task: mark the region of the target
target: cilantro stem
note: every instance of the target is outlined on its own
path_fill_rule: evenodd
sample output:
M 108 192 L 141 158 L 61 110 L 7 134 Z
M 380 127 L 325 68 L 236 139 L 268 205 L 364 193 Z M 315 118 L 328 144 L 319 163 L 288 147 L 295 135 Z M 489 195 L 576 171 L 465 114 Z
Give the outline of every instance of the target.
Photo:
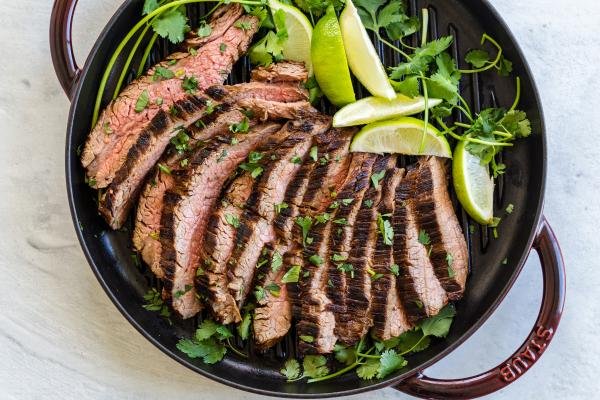
M 227 345 L 227 347 L 230 349 L 235 353 L 240 356 L 244 358 L 248 358 L 248 355 L 240 351 L 234 346 L 231 343 L 229 338 L 226 339 Z
M 421 47 L 425 47 L 426 43 L 427 45 L 428 32 L 429 18 L 429 14 L 428 9 L 424 8 L 422 10 L 422 26 L 421 43 Z
M 143 55 L 140 61 L 140 63 L 138 69 L 136 73 L 136 77 L 140 77 L 142 74 L 148 58 L 151 51 L 158 37 L 158 33 L 154 33 L 152 37 L 146 47 Z
M 403 56 L 404 57 L 409 61 L 413 60 L 412 59 L 408 54 L 382 37 L 379 32 L 376 32 L 376 35 L 379 40 L 380 41 Z
M 457 106 L 466 116 L 472 123 L 474 119 L 473 118 L 471 109 L 469 105 L 463 97 L 462 97 L 459 92 L 458 97 L 463 106 L 466 110 L 466 113 L 461 107 Z
M 513 103 L 513 104 L 509 110 L 509 112 L 511 112 L 515 110 L 519 104 L 520 103 L 521 93 L 521 82 L 520 77 L 516 77 L 516 97 Z
M 170 3 L 164 4 L 145 16 L 139 21 L 133 27 L 121 41 L 114 52 L 109 61 L 100 82 L 93 113 L 92 123 L 92 127 L 96 125 L 99 116 L 103 95 L 110 75 L 116 63 L 118 58 L 127 44 L 140 29 L 149 21 L 160 14 L 172 8 L 187 4 L 207 2 L 211 0 L 177 0 Z M 231 0 L 231 2 L 235 3 L 258 6 L 262 5 L 262 2 L 245 0 Z
M 122 85 L 129 71 L 129 68 L 139 46 L 146 35 L 151 26 L 151 22 L 149 22 L 142 31 L 138 38 L 135 42 L 130 52 L 124 65 L 115 88 L 112 99 L 114 100 L 118 95 L 121 91 Z
M 313 383 L 331 379 L 342 375 L 345 373 L 350 371 L 354 369 L 360 365 L 361 364 L 358 360 L 353 363 L 354 364 L 349 365 L 346 367 L 331 374 L 322 377 L 309 379 L 306 383 Z
M 420 72 L 420 76 L 422 80 L 423 85 L 424 101 L 425 108 L 424 113 L 424 126 L 419 149 L 419 153 L 423 153 L 425 146 L 425 142 L 426 136 L 429 126 L 429 95 L 427 83 L 425 82 L 426 78 L 423 72 Z
M 421 342 L 428 336 L 424 335 L 423 335 L 419 341 L 414 344 L 411 348 L 399 354 L 401 356 L 403 356 L 410 353 L 421 344 Z
M 501 59 L 503 54 L 503 50 L 496 40 L 491 37 L 485 32 L 482 37 L 481 44 L 482 45 L 487 41 L 493 44 L 498 50 L 497 56 L 496 56 L 495 60 L 491 62 L 486 66 L 477 69 L 465 70 L 459 70 L 460 73 L 465 74 L 472 74 L 477 73 L 484 72 L 493 68 L 497 66 Z

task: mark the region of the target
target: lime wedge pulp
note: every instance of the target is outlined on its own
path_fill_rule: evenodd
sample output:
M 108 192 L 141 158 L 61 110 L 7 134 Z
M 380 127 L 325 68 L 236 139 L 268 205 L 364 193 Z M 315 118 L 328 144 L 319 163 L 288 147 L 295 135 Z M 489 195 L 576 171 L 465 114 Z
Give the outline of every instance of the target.
M 333 127 L 343 127 L 361 125 L 393 118 L 412 115 L 420 113 L 424 111 L 426 107 L 426 100 L 422 97 L 411 98 L 401 94 L 397 94 L 394 99 L 390 100 L 378 97 L 367 97 L 348 105 L 341 109 L 334 115 L 333 122 Z M 428 99 L 427 106 L 432 109 L 443 101 L 439 99 Z
M 493 204 L 494 184 L 487 165 L 481 165 L 479 157 L 473 155 L 467 150 L 465 141 L 460 141 L 455 148 L 452 170 L 454 186 L 459 200 L 466 212 L 477 222 L 484 225 L 488 225 L 492 223 L 493 217 Z
M 288 37 L 283 46 L 283 55 L 285 60 L 303 62 L 310 76 L 313 72 L 311 57 L 311 40 L 313 32 L 312 25 L 306 16 L 298 8 L 282 3 L 277 0 L 269 0 L 269 6 L 274 14 L 280 10 L 285 14 L 285 25 L 288 33 Z
M 430 124 L 426 125 L 424 121 L 409 117 L 404 117 L 387 121 L 373 123 L 366 126 L 354 137 L 350 150 L 353 152 L 365 152 L 382 154 L 385 153 L 396 153 L 408 155 L 430 155 L 448 158 L 452 158 L 451 149 L 446 139 L 435 127 Z M 424 134 L 424 146 L 421 148 L 422 139 Z
M 313 31 L 311 50 L 311 56 L 315 77 L 321 89 L 328 99 L 335 105 L 340 107 L 353 102 L 356 100 L 350 74 L 340 28 L 333 6 L 329 6 L 326 13 L 317 23 Z
M 395 96 L 395 92 L 390 83 L 384 67 L 366 31 L 356 8 L 353 4 L 351 0 L 346 0 L 346 5 L 340 16 L 340 24 L 347 57 L 350 68 L 352 72 L 372 95 L 392 100 Z

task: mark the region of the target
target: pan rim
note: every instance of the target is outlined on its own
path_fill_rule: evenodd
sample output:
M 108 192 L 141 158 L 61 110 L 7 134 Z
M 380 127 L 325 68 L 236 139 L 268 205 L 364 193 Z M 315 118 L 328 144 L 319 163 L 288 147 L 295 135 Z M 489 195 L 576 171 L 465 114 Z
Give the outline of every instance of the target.
M 81 230 L 77 229 L 80 219 L 77 212 L 72 168 L 74 155 L 72 150 L 73 130 L 76 109 L 80 99 L 83 83 L 96 54 L 124 10 L 137 0 L 126 0 L 115 12 L 102 31 L 87 57 L 75 89 L 68 118 L 65 152 L 65 173 L 68 199 L 71 216 L 78 240 L 87 261 L 97 279 L 111 301 L 130 324 L 151 343 L 168 356 L 182 365 L 207 378 L 237 389 L 266 396 L 290 398 L 327 398 L 357 394 L 392 386 L 438 362 L 449 354 L 473 335 L 497 309 L 513 286 L 520 274 L 529 255 L 542 218 L 547 176 L 547 134 L 542 102 L 533 74 L 525 56 L 513 33 L 497 11 L 488 0 L 479 0 L 498 23 L 509 39 L 522 63 L 525 71 L 532 83 L 532 92 L 540 117 L 540 124 L 542 169 L 540 173 L 540 189 L 537 198 L 537 207 L 527 242 L 526 247 L 507 282 L 496 299 L 471 327 L 461 334 L 457 339 L 427 361 L 413 367 L 399 375 L 386 378 L 378 382 L 370 383 L 364 386 L 335 392 L 317 393 L 293 393 L 261 389 L 233 381 L 207 371 L 193 364 L 182 355 L 176 354 L 161 343 L 132 316 L 118 299 L 114 291 L 104 278 L 92 255 Z M 74 165 L 79 165 L 76 159 Z

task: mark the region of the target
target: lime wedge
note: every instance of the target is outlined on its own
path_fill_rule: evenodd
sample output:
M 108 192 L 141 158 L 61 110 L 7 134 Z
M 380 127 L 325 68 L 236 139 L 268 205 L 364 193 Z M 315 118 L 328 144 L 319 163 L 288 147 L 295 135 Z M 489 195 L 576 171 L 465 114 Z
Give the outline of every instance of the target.
M 333 6 L 329 6 L 326 13 L 317 23 L 313 32 L 311 48 L 311 55 L 315 77 L 322 91 L 333 104 L 337 106 L 342 106 L 356 101 L 355 97 L 340 28 Z
M 283 3 L 277 0 L 269 0 L 269 6 L 274 14 L 281 10 L 285 15 L 285 25 L 288 33 L 288 37 L 283 46 L 283 56 L 285 60 L 303 62 L 310 76 L 313 72 L 311 57 L 311 40 L 313 31 L 311 23 L 305 15 L 297 8 Z
M 345 8 L 340 16 L 340 25 L 348 61 L 351 71 L 372 95 L 392 100 L 396 94 L 389 81 L 384 67 L 362 23 L 356 8 L 353 4 L 351 0 L 347 0 Z
M 417 114 L 424 111 L 426 107 L 424 97 L 418 97 L 412 98 L 398 93 L 393 100 L 390 100 L 379 97 L 368 97 L 346 106 L 341 109 L 334 115 L 333 122 L 333 127 L 343 127 L 361 125 L 393 118 Z M 429 99 L 427 103 L 428 107 L 432 108 L 440 104 L 443 101 L 439 99 Z
M 476 156 L 472 155 L 466 148 L 466 142 L 462 141 L 456 146 L 454 153 L 453 168 L 453 178 L 455 190 L 458 198 L 467 213 L 477 222 L 484 225 L 489 225 L 493 219 L 493 205 L 494 183 L 489 173 L 489 169 L 487 165 L 481 165 L 480 159 Z
M 409 117 L 404 117 L 397 119 L 373 123 L 366 126 L 354 137 L 350 150 L 353 152 L 386 153 L 396 153 L 408 155 L 429 155 L 450 158 L 452 157 L 450 146 L 444 136 L 432 125 L 428 123 L 426 131 L 424 121 Z M 424 145 L 421 152 L 421 144 L 423 137 L 425 133 L 424 141 Z

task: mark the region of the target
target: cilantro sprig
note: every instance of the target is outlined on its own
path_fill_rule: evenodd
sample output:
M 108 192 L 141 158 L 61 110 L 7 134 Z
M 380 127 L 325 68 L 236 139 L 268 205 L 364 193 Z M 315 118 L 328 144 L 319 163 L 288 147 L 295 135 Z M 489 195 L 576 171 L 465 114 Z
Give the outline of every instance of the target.
M 243 353 L 231 344 L 230 340 L 233 336 L 232 332 L 226 326 L 218 324 L 212 320 L 207 319 L 200 324 L 192 338 L 185 338 L 180 340 L 176 345 L 177 349 L 184 353 L 191 358 L 202 358 L 202 361 L 207 364 L 213 364 L 222 360 L 228 350 L 230 350 L 242 357 L 247 358 L 247 355 Z M 247 322 L 249 330 L 249 322 Z

